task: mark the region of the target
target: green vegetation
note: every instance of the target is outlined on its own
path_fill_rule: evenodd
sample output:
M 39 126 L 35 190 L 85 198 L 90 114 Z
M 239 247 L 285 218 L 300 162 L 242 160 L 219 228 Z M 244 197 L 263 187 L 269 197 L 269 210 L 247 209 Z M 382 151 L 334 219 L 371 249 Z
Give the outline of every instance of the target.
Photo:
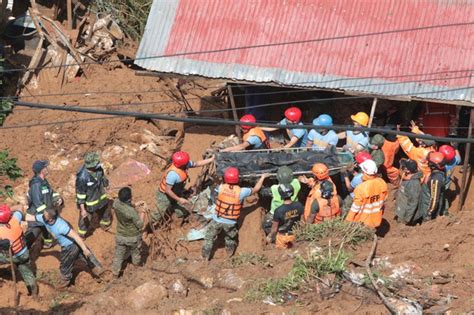
M 230 260 L 230 265 L 234 268 L 247 265 L 260 265 L 266 267 L 270 267 L 271 265 L 268 260 L 264 255 L 259 255 L 252 253 L 240 253 L 240 254 L 233 256 Z
M 0 179 L 3 183 L 7 179 L 11 180 L 15 180 L 23 176 L 22 170 L 17 166 L 17 158 L 10 158 L 8 150 L 0 150 Z M 2 184 L 0 188 L 0 197 L 11 197 L 13 194 L 13 190 L 12 186 L 8 185 L 4 185 Z
M 8 114 L 11 113 L 12 109 L 12 105 L 11 101 L 3 99 L 1 100 L 0 101 L 0 126 L 2 126 Z M 1 87 L 1 82 L 0 85 Z
M 247 294 L 246 298 L 251 301 L 260 300 L 270 297 L 276 302 L 284 302 L 284 297 L 293 292 L 305 289 L 310 287 L 312 281 L 319 280 L 326 275 L 330 274 L 334 274 L 339 278 L 345 269 L 345 264 L 348 258 L 348 256 L 340 245 L 337 249 L 330 246 L 318 251 L 309 251 L 306 257 L 297 256 L 291 270 L 287 276 L 283 278 L 266 280 L 256 284 Z
M 320 224 L 302 224 L 297 227 L 295 231 L 297 240 L 302 241 L 310 241 L 312 242 L 322 240 L 326 238 L 339 239 L 344 243 L 353 246 L 357 245 L 373 238 L 373 231 L 362 224 L 353 223 L 345 221 L 341 218 L 336 219 L 325 221 Z
M 152 2 L 152 0 L 111 0 L 107 1 L 103 0 L 94 1 L 98 12 L 102 12 L 107 14 L 111 14 L 112 18 L 121 28 L 124 33 L 130 38 L 134 40 L 138 40 L 142 37 Z

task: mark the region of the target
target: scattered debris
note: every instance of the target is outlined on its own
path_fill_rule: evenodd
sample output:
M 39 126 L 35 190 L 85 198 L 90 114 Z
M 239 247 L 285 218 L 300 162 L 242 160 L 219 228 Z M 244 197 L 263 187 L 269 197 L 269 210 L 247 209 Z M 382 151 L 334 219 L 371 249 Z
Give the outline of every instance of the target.
M 152 172 L 145 164 L 132 159 L 130 159 L 125 162 L 121 164 L 115 169 L 111 173 L 109 177 L 111 189 L 118 188 L 125 186 L 130 185 L 144 178 Z

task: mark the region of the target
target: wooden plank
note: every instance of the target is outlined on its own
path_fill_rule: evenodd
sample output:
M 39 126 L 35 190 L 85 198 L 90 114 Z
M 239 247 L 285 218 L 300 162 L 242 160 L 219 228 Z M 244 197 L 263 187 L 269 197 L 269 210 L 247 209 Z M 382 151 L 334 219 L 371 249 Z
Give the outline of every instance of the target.
M 373 101 L 370 114 L 369 119 L 368 127 L 370 128 L 372 125 L 373 120 L 375 112 L 376 106 L 377 106 L 378 98 L 374 98 Z
M 73 28 L 72 10 L 72 0 L 67 0 L 67 14 L 68 26 L 68 30 L 72 30 Z
M 227 85 L 228 95 L 229 101 L 231 105 L 233 116 L 234 121 L 238 122 L 239 120 L 236 109 L 235 102 L 232 90 L 232 87 L 229 85 Z M 242 140 L 242 136 L 241 129 L 239 125 L 236 125 L 235 127 L 235 131 L 239 139 Z
M 466 146 L 464 158 L 463 168 L 462 169 L 463 171 L 461 183 L 461 189 L 457 210 L 461 211 L 464 205 L 465 197 L 466 190 L 469 188 L 466 182 L 469 174 L 467 174 L 471 172 L 471 168 L 469 166 L 470 155 L 471 147 L 471 143 L 467 143 Z M 470 119 L 468 131 L 468 139 L 472 138 L 472 132 L 474 121 L 474 110 L 470 109 Z

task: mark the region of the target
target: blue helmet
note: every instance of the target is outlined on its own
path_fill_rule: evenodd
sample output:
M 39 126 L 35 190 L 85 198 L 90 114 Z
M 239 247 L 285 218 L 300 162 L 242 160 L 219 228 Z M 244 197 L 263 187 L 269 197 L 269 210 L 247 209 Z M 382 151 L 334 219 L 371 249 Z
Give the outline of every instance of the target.
M 317 119 L 313 120 L 313 124 L 316 125 L 326 127 L 332 126 L 333 124 L 333 120 L 331 116 L 326 114 L 321 114 Z

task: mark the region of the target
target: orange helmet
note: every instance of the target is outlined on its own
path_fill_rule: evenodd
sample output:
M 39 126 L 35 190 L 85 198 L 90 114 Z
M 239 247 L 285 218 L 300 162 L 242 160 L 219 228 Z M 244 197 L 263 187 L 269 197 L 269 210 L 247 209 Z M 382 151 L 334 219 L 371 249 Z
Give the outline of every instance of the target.
M 329 176 L 329 170 L 327 166 L 325 164 L 321 163 L 318 163 L 314 164 L 311 170 L 314 176 L 319 180 L 323 180 L 328 178 Z

